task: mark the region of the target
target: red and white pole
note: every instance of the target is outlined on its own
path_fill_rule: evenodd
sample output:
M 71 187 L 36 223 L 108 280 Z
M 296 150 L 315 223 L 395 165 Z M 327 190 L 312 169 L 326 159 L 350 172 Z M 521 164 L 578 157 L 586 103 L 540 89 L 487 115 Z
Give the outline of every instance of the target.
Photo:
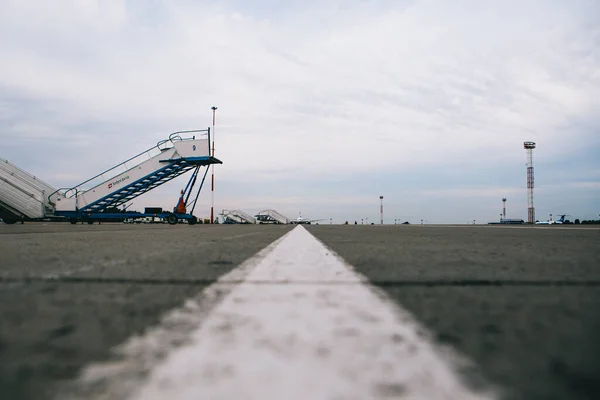
M 535 224 L 535 211 L 533 201 L 534 179 L 533 157 L 532 150 L 536 148 L 535 142 L 524 142 L 524 147 L 526 151 L 527 159 L 527 182 L 528 194 L 527 198 L 528 202 L 528 224 Z
M 215 185 L 214 174 L 214 164 L 211 164 L 211 174 L 212 172 L 211 181 L 211 210 L 210 214 L 211 224 L 215 223 L 214 222 L 214 189 Z M 218 108 L 214 106 L 210 108 L 213 110 L 212 127 L 212 152 L 211 156 L 214 157 L 215 155 L 215 113 Z

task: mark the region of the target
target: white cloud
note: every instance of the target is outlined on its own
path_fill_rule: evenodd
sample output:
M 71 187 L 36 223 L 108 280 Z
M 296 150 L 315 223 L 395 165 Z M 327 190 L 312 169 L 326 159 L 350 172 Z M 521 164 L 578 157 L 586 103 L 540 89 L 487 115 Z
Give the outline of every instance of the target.
M 342 2 L 305 2 L 267 11 L 253 11 L 244 3 L 200 3 L 188 1 L 135 2 L 90 0 L 79 2 L 63 0 L 22 2 L 14 0 L 0 4 L 0 90 L 0 139 L 38 140 L 78 138 L 66 157 L 78 167 L 82 180 L 149 147 L 171 131 L 210 125 L 210 106 L 217 105 L 217 155 L 226 163 L 218 169 L 223 183 L 253 179 L 258 190 L 261 182 L 282 186 L 299 176 L 316 179 L 369 171 L 404 171 L 422 168 L 446 168 L 464 160 L 486 170 L 507 163 L 523 163 L 522 141 L 536 140 L 547 158 L 564 157 L 585 147 L 597 135 L 600 83 L 599 51 L 600 27 L 593 16 L 598 7 L 596 1 L 552 2 L 433 1 L 356 3 Z M 67 162 L 52 166 L 48 157 L 50 183 L 73 174 Z M 12 96 L 30 102 L 32 109 L 26 113 L 15 112 Z M 250 204 L 261 203 L 259 192 L 244 198 Z M 287 204 L 283 194 L 272 202 Z M 597 170 L 599 161 L 590 160 Z M 36 114 L 36 107 L 47 111 Z

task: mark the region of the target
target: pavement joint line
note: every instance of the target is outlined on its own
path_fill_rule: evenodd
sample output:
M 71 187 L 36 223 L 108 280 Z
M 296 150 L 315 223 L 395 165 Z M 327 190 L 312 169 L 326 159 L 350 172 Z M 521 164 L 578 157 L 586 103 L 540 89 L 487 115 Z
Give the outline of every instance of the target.
M 212 398 L 285 399 L 329 398 L 362 399 L 366 398 L 449 399 L 495 399 L 497 393 L 488 384 L 475 387 L 467 384 L 460 372 L 473 367 L 470 361 L 448 349 L 436 347 L 431 335 L 405 310 L 395 303 L 311 234 L 301 225 L 286 233 L 263 257 L 255 258 L 256 262 L 236 285 L 200 321 L 192 320 L 195 329 L 190 331 L 183 346 L 171 348 L 160 361 L 149 364 L 145 378 L 134 383 L 121 383 L 132 400 Z M 85 380 L 93 384 L 99 379 L 111 377 L 90 399 L 116 398 L 110 384 L 122 376 L 123 363 L 116 363 L 106 370 L 89 368 Z M 298 280 L 305 282 L 326 282 L 325 285 L 305 284 L 292 289 L 277 282 Z M 151 334 L 143 337 L 136 351 L 144 353 L 145 343 L 157 343 Z M 333 280 L 356 283 L 352 285 L 328 285 Z M 254 285 L 264 281 L 276 282 L 269 285 Z M 123 398 L 124 392 L 117 393 L 117 398 Z
M 251 236 L 263 233 L 264 232 L 252 232 L 254 233 L 249 233 L 237 235 L 222 238 L 219 240 L 218 238 L 217 241 L 218 241 L 235 239 L 245 237 Z
M 307 285 L 332 285 L 353 286 L 362 285 L 361 282 L 338 280 L 317 281 L 313 280 L 232 280 L 210 279 L 172 279 L 168 278 L 162 279 L 153 278 L 143 279 L 138 278 L 98 277 L 80 277 L 65 275 L 56 274 L 49 276 L 30 276 L 20 277 L 0 276 L 0 284 L 27 283 L 62 283 L 85 284 L 122 284 L 161 285 L 237 285 L 243 283 L 251 285 L 263 285 L 267 286 L 274 285 L 300 286 Z M 580 281 L 564 280 L 454 280 L 370 280 L 369 283 L 375 286 L 386 287 L 431 287 L 474 286 L 531 286 L 535 287 L 554 286 L 583 287 L 588 286 L 600 286 L 600 281 L 596 280 Z M 75 272 L 84 272 L 90 269 L 85 268 Z

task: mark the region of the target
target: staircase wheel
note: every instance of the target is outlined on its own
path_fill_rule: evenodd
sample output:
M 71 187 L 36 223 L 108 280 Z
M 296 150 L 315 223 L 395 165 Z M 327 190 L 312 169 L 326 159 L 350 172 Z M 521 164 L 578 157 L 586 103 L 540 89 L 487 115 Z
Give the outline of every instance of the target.
M 171 214 L 167 216 L 167 222 L 172 225 L 178 224 L 177 223 L 177 217 L 173 214 Z
M 91 225 L 94 224 L 94 220 L 90 220 L 92 219 L 88 220 L 87 219 L 87 223 Z
M 75 218 L 73 218 L 68 221 L 72 224 L 77 224 L 77 219 Z
M 197 222 L 197 218 L 194 216 L 193 216 L 188 220 L 188 224 L 191 225 L 195 225 Z

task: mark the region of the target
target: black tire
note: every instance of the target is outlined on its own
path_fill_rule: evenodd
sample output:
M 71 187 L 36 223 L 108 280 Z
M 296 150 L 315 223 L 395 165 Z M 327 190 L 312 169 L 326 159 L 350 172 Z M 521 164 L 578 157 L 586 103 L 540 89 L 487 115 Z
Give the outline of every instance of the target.
M 169 214 L 166 219 L 169 224 L 172 225 L 176 225 L 177 223 L 177 217 L 173 214 Z
M 3 221 L 6 225 L 7 224 L 11 225 L 16 223 L 17 221 L 18 220 L 8 218 L 4 218 Z
M 77 224 L 78 220 L 77 222 L 77 219 L 73 218 L 69 220 L 70 223 L 74 225 Z
M 87 220 L 87 223 L 91 225 L 94 224 L 94 220 Z
M 194 216 L 193 216 L 188 220 L 188 224 L 191 225 L 195 225 L 198 221 L 196 217 Z

